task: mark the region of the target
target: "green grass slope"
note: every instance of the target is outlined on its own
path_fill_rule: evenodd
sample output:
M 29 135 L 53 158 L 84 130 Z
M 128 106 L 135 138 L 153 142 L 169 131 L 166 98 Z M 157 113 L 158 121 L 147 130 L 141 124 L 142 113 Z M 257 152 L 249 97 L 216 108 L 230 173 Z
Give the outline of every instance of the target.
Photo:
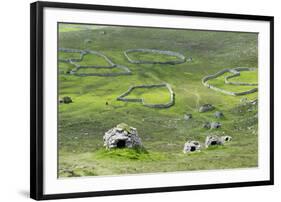
M 257 67 L 257 35 L 249 33 L 215 32 L 190 30 L 157 29 L 126 27 L 99 27 L 99 29 L 81 29 L 82 24 L 77 30 L 68 29 L 65 23 L 59 33 L 59 48 L 90 49 L 100 51 L 110 58 L 114 63 L 129 67 L 133 74 L 129 76 L 105 77 L 92 76 L 80 77 L 64 73 L 71 68 L 71 64 L 59 63 L 59 97 L 70 96 L 74 102 L 70 104 L 60 104 L 58 113 L 59 147 L 59 177 L 107 175 L 182 171 L 256 167 L 258 163 L 258 154 L 257 115 L 257 107 L 245 104 L 241 105 L 240 99 L 245 97 L 251 99 L 257 98 L 257 93 L 246 96 L 235 97 L 216 92 L 203 86 L 201 80 L 204 76 L 215 73 L 223 68 L 246 67 Z M 150 84 L 170 83 L 175 93 L 175 105 L 166 109 L 155 109 L 146 107 L 139 103 L 126 103 L 115 99 L 133 85 Z M 172 65 L 144 64 L 130 64 L 122 53 L 127 49 L 146 48 L 175 51 L 193 59 L 183 64 Z M 146 149 L 140 150 L 120 149 L 107 151 L 103 147 L 103 135 L 109 129 L 123 122 L 136 128 Z M 182 149 L 186 140 L 197 140 L 203 143 L 208 134 L 227 135 L 233 136 L 233 141 L 223 146 L 207 149 L 191 154 L 183 154 Z M 169 99 L 168 90 L 160 89 L 136 89 L 128 97 L 141 98 L 150 103 L 166 103 Z M 216 110 L 224 112 L 225 118 L 219 120 L 222 124 L 222 128 L 215 130 L 202 129 L 202 124 L 206 121 L 215 121 L 214 112 L 198 113 L 198 106 L 206 103 L 214 104 Z M 258 82 L 257 72 L 242 72 L 240 77 L 232 79 L 236 81 Z M 239 87 L 223 84 L 223 76 L 212 81 L 214 85 L 237 91 L 241 91 L 252 87 L 246 86 Z M 87 58 L 89 63 L 105 64 L 102 60 L 93 57 Z M 151 55 L 144 54 L 139 56 L 134 54 L 134 58 L 151 59 Z M 187 121 L 183 119 L 185 113 L 193 114 L 193 119 Z M 166 56 L 157 55 L 157 60 L 171 60 Z M 87 70 L 82 71 L 116 71 L 114 70 Z M 91 43 L 84 44 L 85 39 L 90 39 Z

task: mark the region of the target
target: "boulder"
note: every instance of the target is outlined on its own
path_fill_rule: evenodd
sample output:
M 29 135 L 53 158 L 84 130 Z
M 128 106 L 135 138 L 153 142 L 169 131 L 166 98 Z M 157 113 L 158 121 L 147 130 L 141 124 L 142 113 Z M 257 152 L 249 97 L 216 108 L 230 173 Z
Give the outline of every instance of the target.
M 71 97 L 67 96 L 66 96 L 62 98 L 59 98 L 59 103 L 61 104 L 65 103 L 66 104 L 72 103 L 72 101 Z
M 224 114 L 222 112 L 218 111 L 217 110 L 214 114 L 215 118 L 223 118 L 224 116 Z
M 210 129 L 211 127 L 211 123 L 210 122 L 206 122 L 203 124 L 203 128 Z
M 187 141 L 184 145 L 183 152 L 186 153 L 198 151 L 200 151 L 201 146 L 199 142 L 197 141 Z
M 211 122 L 210 125 L 211 130 L 212 129 L 216 129 L 221 127 L 221 123 L 217 122 Z
M 192 114 L 184 114 L 184 120 L 188 120 L 192 118 Z
M 210 135 L 212 136 L 207 136 L 205 142 L 206 149 L 207 148 L 210 146 L 219 145 L 223 145 L 224 143 L 224 142 L 221 137 L 219 137 L 215 135 Z
M 104 145 L 107 149 L 118 148 L 129 148 L 142 147 L 142 144 L 141 139 L 138 135 L 137 129 L 130 126 L 124 123 L 120 123 L 122 124 L 119 124 L 115 127 L 107 131 L 103 137 Z
M 215 107 L 211 104 L 205 104 L 201 106 L 200 105 L 199 111 L 200 113 L 205 112 L 207 112 L 213 110 Z
M 221 127 L 221 123 L 219 122 L 206 122 L 203 124 L 203 128 L 210 129 L 216 129 Z

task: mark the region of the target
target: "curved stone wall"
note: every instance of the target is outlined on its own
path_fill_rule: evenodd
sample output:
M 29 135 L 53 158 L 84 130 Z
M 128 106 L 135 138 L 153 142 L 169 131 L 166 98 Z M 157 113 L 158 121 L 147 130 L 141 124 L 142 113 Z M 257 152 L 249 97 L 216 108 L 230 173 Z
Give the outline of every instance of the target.
M 234 77 L 240 76 L 240 71 L 257 71 L 257 68 L 238 67 L 237 68 L 229 69 L 224 69 L 212 75 L 205 76 L 202 80 L 202 84 L 207 87 L 218 92 L 234 96 L 238 96 L 250 94 L 258 91 L 258 88 L 254 88 L 247 91 L 239 92 L 234 92 L 225 90 L 214 86 L 208 83 L 209 80 L 214 79 L 228 72 L 234 74 L 225 77 L 225 83 L 228 84 L 235 85 L 240 86 L 238 85 L 250 86 L 254 86 L 259 85 L 254 83 L 238 82 L 231 82 L 228 80 Z
M 63 59 L 59 58 L 59 61 L 64 62 L 66 62 L 73 65 L 74 67 L 70 72 L 70 74 L 77 76 L 100 76 L 107 77 L 125 75 L 131 75 L 131 72 L 129 68 L 125 66 L 116 64 L 111 61 L 107 56 L 97 51 L 87 50 L 82 50 L 63 48 L 59 48 L 59 51 L 63 52 L 74 53 L 80 53 L 80 58 L 77 59 L 73 58 L 67 59 Z M 108 66 L 92 65 L 80 65 L 76 63 L 79 62 L 83 61 L 84 56 L 90 54 L 97 55 L 105 59 L 109 65 Z M 78 70 L 83 69 L 88 69 L 86 68 L 105 69 L 109 69 L 118 68 L 122 70 L 122 72 L 102 73 L 79 73 Z
M 168 108 L 174 105 L 175 101 L 175 94 L 172 89 L 170 85 L 170 84 L 165 83 L 163 84 L 158 84 L 144 85 L 132 86 L 125 92 L 119 96 L 117 98 L 118 101 L 131 102 L 137 102 L 147 107 L 156 108 Z M 170 94 L 170 100 L 168 103 L 160 104 L 151 104 L 145 103 L 144 99 L 142 98 L 124 98 L 127 96 L 135 89 L 138 88 L 159 88 L 161 87 L 166 87 L 168 90 Z
M 130 63 L 137 64 L 172 64 L 172 65 L 176 64 L 180 64 L 186 62 L 186 60 L 185 56 L 179 53 L 171 51 L 166 50 L 148 49 L 129 49 L 125 51 L 124 50 L 124 54 L 127 59 Z M 178 60 L 164 61 L 165 62 L 159 61 L 155 61 L 137 60 L 132 60 L 134 59 L 130 58 L 129 53 L 133 53 L 134 52 L 151 53 L 156 53 L 165 55 L 174 56 L 178 58 Z

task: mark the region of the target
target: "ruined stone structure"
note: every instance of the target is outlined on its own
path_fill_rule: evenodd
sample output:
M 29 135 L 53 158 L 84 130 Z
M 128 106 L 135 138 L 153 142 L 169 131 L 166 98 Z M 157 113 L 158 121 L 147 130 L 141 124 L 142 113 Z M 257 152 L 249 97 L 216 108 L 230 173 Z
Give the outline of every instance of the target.
M 132 86 L 125 92 L 119 96 L 117 98 L 118 101 L 131 102 L 138 102 L 142 104 L 147 107 L 156 108 L 168 108 L 174 105 L 175 101 L 175 95 L 170 85 L 166 83 L 162 84 L 158 84 L 144 85 Z M 134 89 L 139 88 L 149 88 L 147 89 L 154 88 L 159 88 L 161 87 L 166 87 L 168 90 L 170 94 L 170 100 L 168 103 L 158 104 L 151 104 L 145 103 L 144 99 L 142 98 L 126 98 Z
M 125 66 L 116 64 L 111 61 L 107 56 L 97 51 L 87 50 L 68 49 L 66 48 L 59 48 L 59 51 L 63 52 L 74 53 L 80 53 L 80 57 L 79 58 L 59 59 L 60 62 L 64 62 L 72 64 L 74 67 L 69 73 L 76 76 L 104 76 L 102 77 L 111 76 L 130 75 L 131 75 L 131 72 L 129 68 Z M 107 66 L 91 65 L 80 65 L 76 63 L 79 62 L 83 61 L 84 56 L 90 54 L 97 55 L 103 58 L 108 64 Z M 78 71 L 81 69 L 90 69 L 88 68 L 103 69 L 109 69 L 118 68 L 122 70 L 122 72 L 102 73 L 79 73 Z
M 176 64 L 180 64 L 186 62 L 186 60 L 185 56 L 179 53 L 171 51 L 166 50 L 148 49 L 129 49 L 125 51 L 124 50 L 124 54 L 127 59 L 130 63 L 137 64 L 172 64 L 172 65 Z M 165 55 L 174 56 L 178 58 L 178 60 L 164 61 L 152 61 L 138 60 L 134 60 L 129 56 L 131 52 L 132 54 L 133 52 L 150 53 L 155 53 Z
M 203 78 L 202 80 L 202 84 L 207 87 L 218 92 L 234 96 L 238 96 L 250 94 L 258 91 L 258 89 L 257 87 L 246 91 L 240 92 L 233 92 L 216 87 L 208 83 L 209 80 L 214 79 L 228 72 L 231 73 L 232 73 L 232 75 L 226 76 L 225 79 L 225 84 L 234 85 L 252 86 L 256 86 L 259 85 L 255 83 L 237 82 L 230 82 L 229 80 L 232 78 L 240 76 L 240 72 L 243 71 L 257 71 L 257 68 L 238 67 L 237 68 L 229 69 L 224 69 L 212 75 L 209 75 Z

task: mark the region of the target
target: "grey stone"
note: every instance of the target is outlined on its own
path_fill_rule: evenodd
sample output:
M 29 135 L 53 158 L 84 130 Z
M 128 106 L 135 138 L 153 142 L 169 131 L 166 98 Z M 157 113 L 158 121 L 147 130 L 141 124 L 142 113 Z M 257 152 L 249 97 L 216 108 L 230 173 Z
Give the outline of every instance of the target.
M 188 120 L 192 118 L 192 114 L 184 114 L 184 120 Z
M 221 127 L 221 123 L 217 122 L 211 122 L 210 127 L 212 129 L 216 129 Z
M 129 148 L 142 147 L 142 144 L 141 139 L 138 135 L 137 129 L 129 126 L 126 124 L 122 123 L 111 129 L 107 131 L 103 137 L 104 145 L 107 149 L 118 148 Z
M 183 152 L 186 153 L 198 151 L 200 151 L 201 146 L 199 142 L 197 141 L 187 141 L 184 145 Z
M 73 102 L 71 98 L 72 97 L 66 96 L 62 98 L 59 98 L 59 103 L 63 103 L 68 104 Z
M 205 104 L 201 106 L 200 105 L 199 112 L 202 113 L 203 112 L 207 112 L 213 110 L 215 107 L 213 105 L 209 104 Z
M 224 117 L 224 114 L 222 112 L 218 111 L 217 110 L 214 114 L 214 115 L 216 118 L 220 118 Z
M 205 128 L 210 129 L 211 127 L 211 123 L 210 122 L 206 122 L 203 124 L 203 128 Z
M 219 145 L 223 145 L 224 143 L 224 141 L 219 137 L 215 135 L 210 135 L 212 136 L 207 136 L 205 142 L 206 149 L 207 148 L 210 146 Z

